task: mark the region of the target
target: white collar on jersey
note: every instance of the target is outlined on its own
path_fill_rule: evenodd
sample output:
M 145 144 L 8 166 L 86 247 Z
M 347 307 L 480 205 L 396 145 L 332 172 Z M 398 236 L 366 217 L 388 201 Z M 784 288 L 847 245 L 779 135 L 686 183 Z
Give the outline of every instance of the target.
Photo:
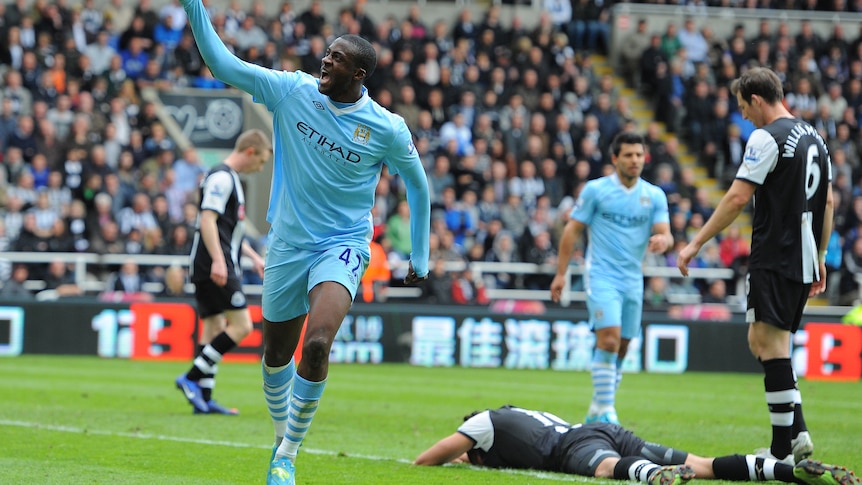
M 325 96 L 325 100 L 330 109 L 337 116 L 344 114 L 348 114 L 358 110 L 365 106 L 370 101 L 370 97 L 368 95 L 367 88 L 363 86 L 360 98 L 355 103 L 342 107 L 336 106 L 328 96 Z
M 641 178 L 639 177 L 635 184 L 630 187 L 625 186 L 621 181 L 617 172 L 615 170 L 611 175 L 610 173 L 611 180 L 623 190 L 628 193 L 635 191 L 639 186 Z

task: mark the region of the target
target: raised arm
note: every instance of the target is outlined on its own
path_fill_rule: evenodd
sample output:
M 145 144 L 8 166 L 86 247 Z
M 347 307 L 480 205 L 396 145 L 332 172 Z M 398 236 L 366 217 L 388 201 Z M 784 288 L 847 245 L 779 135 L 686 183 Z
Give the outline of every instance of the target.
M 207 13 L 200 0 L 180 0 L 187 13 L 190 25 L 199 50 L 202 57 L 214 76 L 225 83 L 240 89 L 250 94 L 255 95 L 255 71 L 265 69 L 259 66 L 246 62 L 238 58 L 226 48 L 213 27 Z

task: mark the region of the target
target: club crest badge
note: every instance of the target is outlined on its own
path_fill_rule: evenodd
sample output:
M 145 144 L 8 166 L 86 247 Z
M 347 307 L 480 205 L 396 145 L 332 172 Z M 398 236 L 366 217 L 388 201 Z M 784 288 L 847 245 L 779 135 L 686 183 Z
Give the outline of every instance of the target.
M 367 145 L 370 139 L 371 131 L 370 127 L 362 124 L 357 124 L 353 136 L 353 142 L 359 143 L 363 145 Z

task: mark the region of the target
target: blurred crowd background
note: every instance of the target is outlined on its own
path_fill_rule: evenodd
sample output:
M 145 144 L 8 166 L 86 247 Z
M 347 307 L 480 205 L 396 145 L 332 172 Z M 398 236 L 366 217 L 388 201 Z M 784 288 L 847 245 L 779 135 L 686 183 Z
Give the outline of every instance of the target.
M 637 130 L 647 137 L 648 155 L 643 177 L 667 192 L 675 246 L 664 255 L 648 255 L 647 266 L 675 267 L 675 254 L 712 213 L 715 197 L 697 183 L 695 169 L 680 163 L 681 149 L 696 155 L 697 164 L 724 186 L 732 182 L 753 126 L 741 118 L 727 85 L 750 65 L 770 66 L 783 78 L 788 108 L 797 116 L 811 122 L 829 143 L 836 196 L 835 227 L 827 262 L 830 279 L 826 304 L 853 304 L 860 297 L 856 275 L 862 274 L 862 130 L 862 29 L 847 33 L 838 23 L 829 37 L 817 34 L 810 24 L 763 19 L 756 32 L 738 24 L 730 37 L 717 36 L 707 22 L 698 21 L 698 10 L 707 6 L 862 13 L 862 0 L 680 2 L 692 15 L 664 26 L 661 35 L 643 18 L 621 42 L 619 63 L 613 73 L 599 72 L 594 62 L 608 59 L 612 2 L 599 0 L 543 0 L 537 24 L 526 26 L 518 15 L 503 23 L 499 5 L 490 5 L 479 15 L 453 5 L 451 18 L 428 21 L 417 3 L 402 17 L 371 10 L 365 0 L 350 1 L 334 15 L 326 15 L 319 1 L 298 8 L 284 1 L 275 13 L 262 1 L 229 1 L 226 9 L 209 8 L 212 21 L 225 43 L 240 58 L 269 68 L 318 72 L 326 47 L 337 36 L 353 32 L 376 43 L 380 63 L 366 85 L 373 99 L 404 118 L 414 135 L 432 194 L 431 277 L 420 298 L 437 303 L 486 303 L 488 288 L 547 289 L 552 274 L 507 272 L 471 274 L 469 262 L 556 264 L 557 240 L 583 183 L 612 171 L 608 146 L 619 130 Z M 143 88 L 233 89 L 214 79 L 200 57 L 178 0 L 156 8 L 148 1 L 113 0 L 105 7 L 88 0 L 73 5 L 65 0 L 17 0 L 0 6 L 0 251 L 116 254 L 130 256 L 124 264 L 92 267 L 89 277 L 105 283 L 104 291 L 138 293 L 146 282 L 163 282 L 162 295 L 184 295 L 184 268 L 138 265 L 135 254 L 188 255 L 197 214 L 198 183 L 207 170 L 194 147 L 180 149 L 158 118 L 155 104 L 141 98 Z M 399 179 L 384 172 L 377 190 L 373 260 L 361 299 L 380 299 L 403 278 L 410 249 L 409 213 Z M 645 296 L 647 306 L 662 307 L 676 294 L 697 295 L 702 302 L 726 303 L 746 270 L 748 228 L 736 225 L 703 250 L 692 267 L 734 269 L 734 279 L 648 278 Z M 61 295 L 83 294 L 67 262 L 59 258 L 50 264 L 5 264 L 0 296 L 30 296 L 25 281 L 40 280 Z M 650 103 L 652 119 L 640 124 L 620 86 L 632 88 Z M 252 238 L 255 248 L 265 252 L 266 238 Z M 573 263 L 582 264 L 583 247 Z M 249 273 L 246 284 L 260 283 Z

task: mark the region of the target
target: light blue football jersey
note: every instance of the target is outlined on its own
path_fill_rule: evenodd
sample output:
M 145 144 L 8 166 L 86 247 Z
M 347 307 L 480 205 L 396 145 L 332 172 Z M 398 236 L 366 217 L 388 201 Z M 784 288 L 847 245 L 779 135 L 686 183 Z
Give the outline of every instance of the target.
M 660 188 L 642 179 L 631 188 L 624 187 L 615 173 L 589 182 L 582 189 L 570 216 L 588 226 L 588 242 L 585 258 L 588 279 L 601 281 L 619 288 L 643 288 L 642 263 L 654 223 L 669 223 L 667 197 Z
M 371 99 L 364 87 L 360 100 L 350 104 L 336 103 L 318 91 L 318 80 L 307 73 L 270 70 L 238 59 L 226 49 L 212 27 L 200 0 L 183 0 L 190 23 L 203 58 L 217 78 L 250 94 L 273 114 L 274 142 L 274 169 L 267 220 L 278 237 L 296 247 L 320 252 L 335 246 L 355 244 L 367 246 L 372 236 L 372 208 L 374 204 L 374 193 L 384 163 L 392 174 L 400 174 L 407 188 L 407 197 L 411 212 L 412 263 L 417 274 L 423 277 L 428 271 L 430 220 L 430 201 L 425 173 L 412 141 L 412 135 L 402 118 L 390 112 Z

